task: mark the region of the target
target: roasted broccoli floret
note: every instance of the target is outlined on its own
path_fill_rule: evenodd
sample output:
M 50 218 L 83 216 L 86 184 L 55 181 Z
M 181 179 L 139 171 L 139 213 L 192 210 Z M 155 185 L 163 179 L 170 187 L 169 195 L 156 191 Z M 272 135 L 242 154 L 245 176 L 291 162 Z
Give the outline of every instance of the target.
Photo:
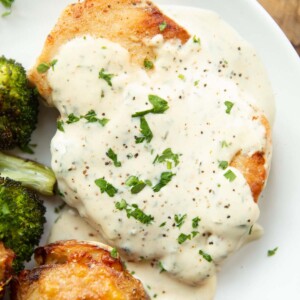
M 43 231 L 43 227 L 46 220 L 44 215 L 46 210 L 43 204 L 36 193 L 24 187 L 19 183 L 7 178 L 0 177 L 0 241 L 2 241 L 6 247 L 13 250 L 16 255 L 16 258 L 13 263 L 13 268 L 14 272 L 17 272 L 24 268 L 24 261 L 29 261 L 34 250 L 34 247 L 38 245 Z
M 33 88 L 29 87 L 26 76 L 26 72 L 22 65 L 11 59 L 6 59 L 3 55 L 0 59 L 0 149 L 3 150 L 11 149 L 18 146 L 22 149 L 26 147 L 30 141 L 31 135 L 33 131 L 36 127 L 38 114 L 38 103 L 39 105 L 37 94 Z
M 54 195 L 54 188 L 56 181 L 55 175 L 52 170 L 48 167 L 33 161 L 20 158 L 13 156 L 0 152 L 0 177 L 7 177 L 13 180 L 20 182 L 24 186 L 36 191 L 41 194 L 48 196 Z

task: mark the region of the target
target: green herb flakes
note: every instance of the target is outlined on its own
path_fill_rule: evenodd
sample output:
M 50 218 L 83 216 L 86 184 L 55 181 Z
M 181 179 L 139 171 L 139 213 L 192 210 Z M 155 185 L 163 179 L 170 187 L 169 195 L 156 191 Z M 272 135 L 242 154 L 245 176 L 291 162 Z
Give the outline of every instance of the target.
M 148 99 L 151 104 L 152 104 L 153 108 L 148 110 L 137 112 L 132 115 L 132 117 L 140 117 L 150 113 L 157 114 L 161 114 L 163 113 L 169 108 L 168 103 L 167 101 L 163 99 L 158 96 L 154 95 L 148 95 Z
M 199 222 L 202 220 L 198 217 L 196 217 L 192 219 L 192 228 L 197 228 L 199 224 Z
M 187 216 L 186 214 L 182 215 L 178 214 L 179 215 L 175 214 L 174 219 L 176 226 L 180 229 L 184 223 Z
M 170 169 L 172 168 L 172 160 L 174 163 L 176 167 L 179 163 L 179 154 L 176 154 L 172 152 L 171 148 L 168 148 L 164 150 L 161 155 L 157 155 L 154 160 L 153 163 L 154 165 L 157 161 L 158 163 L 162 163 L 166 162 L 167 164 L 167 168 Z M 168 164 L 169 162 L 169 166 Z
M 42 74 L 47 72 L 51 67 L 53 71 L 54 69 L 54 67 L 57 62 L 57 60 L 55 59 L 50 62 L 48 63 L 42 63 L 38 65 L 37 69 L 38 73 Z
M 66 122 L 67 124 L 71 124 L 79 121 L 80 119 L 81 118 L 76 116 L 72 113 L 68 115 L 68 118 Z
M 153 62 L 146 58 L 144 60 L 144 65 L 145 69 L 146 69 L 150 70 L 154 68 L 154 66 Z
M 121 162 L 119 161 L 118 160 L 117 154 L 110 148 L 109 149 L 106 153 L 106 156 L 112 160 L 113 162 L 115 167 L 121 167 Z
M 272 250 L 268 250 L 268 251 L 267 253 L 268 257 L 274 256 L 276 253 L 278 249 L 278 247 L 277 247 Z
M 87 123 L 93 123 L 97 122 L 104 127 L 109 121 L 109 119 L 105 118 L 100 119 L 99 117 L 98 119 L 96 112 L 93 110 L 89 110 L 91 111 L 87 111 L 89 112 L 83 116 L 79 117 L 81 118 L 85 118 L 83 119 L 87 120 Z
M 64 122 L 62 120 L 58 120 L 57 123 L 57 129 L 63 132 L 64 132 L 64 126 L 63 128 Z
M 2 4 L 5 8 L 11 8 L 14 1 L 15 0 L 0 0 L 0 4 L 1 2 Z
M 165 172 L 161 173 L 161 174 L 159 183 L 154 186 L 153 189 L 154 192 L 158 192 L 172 180 L 172 177 L 176 175 L 177 174 L 175 174 L 171 172 Z
M 179 74 L 178 77 L 180 79 L 184 81 L 185 81 L 186 78 L 185 77 L 183 74 Z
M 189 235 L 191 234 L 187 235 L 183 233 L 182 233 L 178 236 L 177 240 L 179 244 L 183 244 L 186 240 L 191 240 L 191 235 Z
M 117 257 L 118 259 L 118 252 L 116 248 L 114 248 L 110 251 L 110 255 L 111 257 L 116 259 Z
M 119 202 L 116 202 L 115 207 L 119 210 L 125 210 L 127 214 L 127 217 L 130 218 L 132 217 L 143 224 L 149 225 L 150 224 L 153 222 L 154 218 L 153 216 L 145 214 L 138 206 L 137 204 L 133 204 L 131 205 L 126 202 L 127 201 L 123 199 Z
M 234 105 L 235 104 L 229 101 L 225 101 L 224 103 L 226 107 L 226 113 L 229 114 L 230 114 L 231 111 Z
M 198 37 L 194 35 L 193 38 L 193 42 L 198 44 L 201 45 L 201 39 Z
M 160 224 L 159 227 L 164 227 L 166 224 L 166 222 L 164 222 Z
M 232 170 L 228 170 L 224 175 L 224 177 L 230 181 L 231 182 L 235 180 L 236 179 L 236 175 L 235 174 Z
M 229 144 L 224 140 L 222 141 L 221 142 L 221 148 L 225 148 L 229 147 Z
M 136 176 L 131 176 L 126 180 L 125 184 L 130 187 L 131 187 L 131 192 L 132 194 L 136 194 L 143 190 L 147 183 L 141 180 Z
M 102 68 L 99 73 L 99 78 L 104 80 L 106 81 L 108 85 L 112 87 L 112 81 L 111 83 L 112 78 L 116 75 L 110 74 L 105 72 L 104 68 Z
M 107 192 L 108 196 L 113 197 L 118 191 L 118 189 L 113 186 L 113 185 L 109 183 L 103 178 L 98 178 L 100 179 L 95 180 L 95 184 L 100 188 L 101 193 Z
M 163 265 L 161 261 L 159 261 L 158 264 L 159 270 L 160 268 L 160 273 L 167 271 L 166 270 Z
M 160 24 L 159 25 L 159 29 L 161 32 L 165 30 L 167 28 L 167 24 L 166 21 L 164 21 Z
M 140 119 L 140 131 L 142 135 L 141 137 L 135 137 L 135 141 L 137 144 L 141 143 L 145 141 L 148 143 L 150 143 L 153 137 L 153 134 L 145 118 L 142 116 Z
M 227 161 L 219 161 L 219 168 L 223 170 L 225 170 L 228 166 L 229 165 Z
M 212 257 L 208 254 L 203 251 L 204 250 L 199 250 L 199 253 L 206 261 L 211 262 L 213 261 Z

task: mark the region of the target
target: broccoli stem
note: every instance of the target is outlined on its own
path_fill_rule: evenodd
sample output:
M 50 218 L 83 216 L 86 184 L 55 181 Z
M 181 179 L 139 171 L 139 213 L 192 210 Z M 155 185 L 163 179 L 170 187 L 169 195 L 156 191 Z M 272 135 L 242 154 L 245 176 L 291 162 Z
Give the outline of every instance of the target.
M 19 182 L 24 186 L 28 188 L 32 189 L 41 194 L 46 196 L 50 196 L 54 195 L 54 187 L 56 180 L 54 173 L 49 167 L 43 165 L 36 162 L 19 158 L 0 152 L 0 176 L 9 178 Z

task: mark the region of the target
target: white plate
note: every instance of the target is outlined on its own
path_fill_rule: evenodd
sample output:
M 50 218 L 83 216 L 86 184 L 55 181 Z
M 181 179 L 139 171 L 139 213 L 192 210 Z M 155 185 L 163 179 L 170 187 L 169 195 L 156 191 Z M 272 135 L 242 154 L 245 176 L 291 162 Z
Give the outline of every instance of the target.
M 300 128 L 298 116 L 300 112 L 300 60 L 287 39 L 267 13 L 253 0 L 173 0 L 172 4 L 195 6 L 216 11 L 256 48 L 268 72 L 272 84 L 276 99 L 277 112 L 273 136 L 274 153 L 271 173 L 267 187 L 263 197 L 260 201 L 261 211 L 260 222 L 266 231 L 262 239 L 245 247 L 226 263 L 220 274 L 216 299 L 221 300 L 234 299 L 251 300 L 255 299 L 262 300 L 299 299 L 300 291 L 300 184 L 299 172 L 300 166 Z M 20 61 L 27 69 L 31 66 L 42 47 L 45 37 L 55 22 L 61 10 L 72 1 L 64 0 L 16 0 L 11 15 L 5 18 L 0 18 L 0 53 Z M 50 160 L 49 143 L 55 131 L 55 119 L 57 115 L 55 110 L 42 108 L 39 126 L 33 137 L 33 142 L 39 144 L 32 158 L 48 164 Z M 47 216 L 50 222 L 46 227 L 46 235 L 49 229 L 49 225 L 56 216 L 52 208 L 58 203 L 55 201 L 49 205 Z M 267 250 L 279 246 L 277 254 L 272 257 L 267 257 Z M 156 1 L 160 4 L 170 4 L 170 1 Z M 0 15 L 3 10 L 1 6 Z

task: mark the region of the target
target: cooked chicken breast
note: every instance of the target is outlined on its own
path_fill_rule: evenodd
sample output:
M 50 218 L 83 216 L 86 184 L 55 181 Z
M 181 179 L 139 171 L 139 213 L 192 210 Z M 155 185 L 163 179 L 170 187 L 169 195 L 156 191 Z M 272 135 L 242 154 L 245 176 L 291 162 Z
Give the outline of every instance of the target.
M 79 36 L 90 35 L 94 37 L 102 37 L 119 44 L 129 51 L 133 63 L 141 64 L 145 58 L 153 58 L 154 54 L 151 46 L 145 44 L 145 38 L 150 38 L 158 34 L 162 34 L 165 40 L 172 39 L 178 39 L 184 44 L 190 37 L 189 33 L 183 28 L 165 15 L 153 4 L 149 1 L 137 0 L 133 1 L 129 0 L 113 0 L 108 2 L 103 0 L 87 0 L 83 2 L 70 5 L 64 10 L 53 29 L 48 36 L 41 54 L 37 60 L 35 66 L 30 70 L 28 75 L 31 83 L 37 87 L 42 97 L 46 100 L 49 105 L 53 105 L 51 98 L 51 88 L 47 80 L 47 73 L 38 73 L 37 68 L 41 63 L 47 63 L 51 62 L 61 46 L 74 38 Z M 245 177 L 251 189 L 255 202 L 257 202 L 260 194 L 264 188 L 268 173 L 266 166 L 266 161 L 270 154 L 271 148 L 271 130 L 267 119 L 258 113 L 257 118 L 259 118 L 266 129 L 266 135 L 267 141 L 265 149 L 250 156 L 244 155 L 238 152 L 230 163 L 230 165 L 238 169 Z M 159 25 L 164 23 L 168 25 L 162 32 Z
M 124 267 L 117 253 L 112 249 L 99 243 L 78 242 L 74 240 L 63 241 L 37 248 L 35 252 L 35 259 L 39 266 L 30 271 L 26 270 L 21 272 L 18 277 L 14 278 L 12 286 L 12 300 L 46 300 L 50 299 L 63 300 L 75 299 L 96 300 L 138 300 L 149 299 L 140 281 L 134 278 Z
M 144 38 L 150 38 L 158 34 L 162 34 L 166 40 L 175 38 L 181 40 L 184 44 L 190 37 L 186 30 L 162 13 L 154 4 L 149 1 L 141 0 L 113 0 L 109 1 L 101 0 L 87 0 L 83 2 L 70 5 L 64 10 L 55 26 L 48 36 L 45 42 L 44 48 L 35 65 L 30 71 L 28 75 L 31 82 L 36 85 L 42 97 L 51 105 L 51 88 L 47 81 L 46 74 L 41 74 L 37 72 L 37 66 L 42 63 L 47 63 L 51 61 L 59 49 L 59 47 L 74 38 L 79 36 L 90 35 L 94 37 L 102 37 L 119 44 L 128 50 L 134 63 L 142 64 L 143 60 L 146 58 L 152 59 L 154 55 L 152 48 L 144 43 Z M 164 23 L 168 24 L 165 30 L 161 31 L 159 25 Z

